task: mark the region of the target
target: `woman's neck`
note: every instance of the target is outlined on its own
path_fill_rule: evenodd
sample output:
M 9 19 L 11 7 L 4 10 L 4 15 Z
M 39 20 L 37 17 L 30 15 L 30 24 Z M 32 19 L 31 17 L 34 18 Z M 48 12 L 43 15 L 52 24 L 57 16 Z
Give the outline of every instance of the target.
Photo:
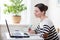
M 46 16 L 41 16 L 40 19 L 43 20 L 46 18 L 49 18 Z

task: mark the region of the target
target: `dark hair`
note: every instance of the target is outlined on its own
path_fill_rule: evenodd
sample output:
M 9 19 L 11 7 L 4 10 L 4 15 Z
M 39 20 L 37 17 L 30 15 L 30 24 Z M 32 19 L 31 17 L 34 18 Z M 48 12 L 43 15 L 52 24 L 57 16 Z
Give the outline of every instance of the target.
M 39 8 L 41 12 L 43 11 L 47 11 L 48 8 L 49 7 L 41 3 L 37 4 L 34 6 Z

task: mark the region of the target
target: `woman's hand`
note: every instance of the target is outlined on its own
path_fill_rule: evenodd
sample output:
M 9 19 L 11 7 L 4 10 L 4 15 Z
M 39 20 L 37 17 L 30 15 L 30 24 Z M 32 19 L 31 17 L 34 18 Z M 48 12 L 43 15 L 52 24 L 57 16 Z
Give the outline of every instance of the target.
M 35 31 L 33 30 L 28 31 L 29 34 L 35 34 Z
M 43 35 L 43 38 L 47 38 L 48 36 L 47 32 L 46 34 L 45 32 Z

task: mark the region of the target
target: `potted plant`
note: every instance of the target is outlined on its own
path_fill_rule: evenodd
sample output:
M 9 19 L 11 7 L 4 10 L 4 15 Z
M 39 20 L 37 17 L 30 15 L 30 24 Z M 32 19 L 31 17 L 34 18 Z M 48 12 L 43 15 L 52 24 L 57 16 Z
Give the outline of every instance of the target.
M 6 14 L 10 14 L 10 13 L 14 14 L 12 18 L 13 18 L 13 22 L 16 23 L 20 23 L 21 17 L 20 15 L 22 11 L 26 10 L 27 8 L 23 3 L 22 5 L 23 0 L 10 0 L 11 4 L 11 5 L 4 4 L 5 8 L 4 13 Z

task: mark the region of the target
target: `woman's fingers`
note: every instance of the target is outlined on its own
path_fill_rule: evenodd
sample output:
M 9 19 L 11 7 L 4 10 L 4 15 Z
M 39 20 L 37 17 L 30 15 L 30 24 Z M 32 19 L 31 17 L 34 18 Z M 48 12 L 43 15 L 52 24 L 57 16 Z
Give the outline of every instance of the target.
M 35 31 L 34 30 L 30 30 L 29 33 L 31 34 L 35 34 Z

